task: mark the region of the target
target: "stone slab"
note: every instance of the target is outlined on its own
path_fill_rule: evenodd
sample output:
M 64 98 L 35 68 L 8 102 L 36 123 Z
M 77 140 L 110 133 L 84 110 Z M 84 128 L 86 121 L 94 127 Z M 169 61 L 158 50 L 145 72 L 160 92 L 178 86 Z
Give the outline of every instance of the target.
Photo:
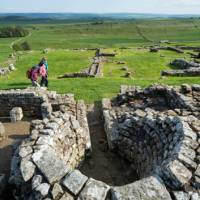
M 77 195 L 80 191 L 88 179 L 88 177 L 84 175 L 78 170 L 75 170 L 73 171 L 66 176 L 63 181 L 63 185 L 71 192 L 75 195 Z
M 134 183 L 118 187 L 113 187 L 111 190 L 111 200 L 171 200 L 171 199 L 170 195 L 162 182 L 156 177 L 151 176 L 151 177 L 146 178 L 135 182 Z
M 80 194 L 79 197 L 80 200 L 105 200 L 107 196 L 107 194 L 110 189 L 110 187 L 104 183 L 100 181 L 95 180 L 91 178 L 90 178 L 86 184 L 84 188 Z
M 62 159 L 60 159 L 58 154 L 55 151 L 55 150 L 49 147 L 50 148 L 43 149 L 45 150 L 42 149 L 33 154 L 32 158 L 34 162 L 46 178 L 47 178 L 48 182 L 52 184 L 53 183 L 60 180 L 62 178 L 69 172 L 69 170 L 67 166 Z

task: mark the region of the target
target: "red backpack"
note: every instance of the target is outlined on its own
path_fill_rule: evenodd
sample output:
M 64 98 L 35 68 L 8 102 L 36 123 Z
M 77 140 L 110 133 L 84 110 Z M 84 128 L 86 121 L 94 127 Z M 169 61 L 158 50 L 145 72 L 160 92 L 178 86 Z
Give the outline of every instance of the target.
M 38 70 L 39 68 L 36 64 L 36 66 L 31 67 L 33 68 L 28 69 L 26 73 L 26 77 L 29 79 L 31 79 L 31 77 L 33 70 L 37 68 Z
M 33 69 L 31 68 L 29 69 L 28 69 L 26 73 L 26 77 L 29 79 L 31 79 L 31 74 Z

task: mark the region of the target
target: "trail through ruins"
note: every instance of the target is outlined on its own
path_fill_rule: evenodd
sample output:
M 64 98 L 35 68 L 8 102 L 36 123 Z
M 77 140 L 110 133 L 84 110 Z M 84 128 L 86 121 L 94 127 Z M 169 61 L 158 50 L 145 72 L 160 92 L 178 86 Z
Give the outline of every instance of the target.
M 137 172 L 131 169 L 131 166 L 129 162 L 117 154 L 113 152 L 109 151 L 107 141 L 106 134 L 104 130 L 104 123 L 102 117 L 101 109 L 97 106 L 92 104 L 93 105 L 88 105 L 88 122 L 90 131 L 92 147 L 92 154 L 90 158 L 86 159 L 83 165 L 80 170 L 84 174 L 97 180 L 102 181 L 110 185 L 118 185 L 118 186 L 122 185 L 127 184 L 134 181 L 138 178 L 137 176 Z

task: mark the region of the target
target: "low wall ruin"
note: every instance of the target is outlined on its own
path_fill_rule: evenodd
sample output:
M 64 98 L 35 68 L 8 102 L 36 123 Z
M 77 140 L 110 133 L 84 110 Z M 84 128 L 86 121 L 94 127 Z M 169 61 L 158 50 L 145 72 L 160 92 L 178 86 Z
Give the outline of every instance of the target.
M 49 200 L 61 200 L 68 199 L 72 200 L 76 199 L 81 200 L 117 200 L 130 199 L 153 200 L 157 199 L 162 200 L 168 200 L 173 199 L 178 200 L 184 197 L 187 200 L 199 198 L 200 176 L 199 170 L 200 164 L 200 149 L 199 145 L 200 121 L 200 110 L 199 106 L 200 98 L 200 85 L 173 87 L 159 85 L 155 85 L 144 89 L 132 86 L 122 86 L 121 91 L 117 97 L 112 100 L 106 99 L 102 101 L 103 114 L 105 122 L 105 127 L 109 148 L 127 159 L 132 163 L 132 167 L 136 169 L 141 179 L 130 184 L 116 187 L 86 176 L 78 170 L 85 157 L 91 150 L 91 145 L 85 105 L 83 101 L 75 101 L 72 95 L 59 95 L 54 92 L 42 91 L 46 101 L 42 103 L 41 112 L 42 118 L 39 120 L 33 120 L 31 126 L 31 133 L 29 138 L 25 139 L 15 152 L 11 164 L 11 175 L 9 181 L 13 186 L 14 195 L 16 199 L 27 200 L 38 200 L 42 199 Z

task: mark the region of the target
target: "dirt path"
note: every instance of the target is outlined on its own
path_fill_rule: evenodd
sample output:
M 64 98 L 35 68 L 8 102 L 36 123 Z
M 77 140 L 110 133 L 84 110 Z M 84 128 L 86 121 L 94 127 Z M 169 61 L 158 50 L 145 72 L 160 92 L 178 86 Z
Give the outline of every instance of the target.
M 136 180 L 137 178 L 137 173 L 134 171 L 130 169 L 130 163 L 125 160 L 115 153 L 108 150 L 108 147 L 106 139 L 106 135 L 104 131 L 103 125 L 103 121 L 101 118 L 101 114 L 100 109 L 91 105 L 88 108 L 88 121 L 90 130 L 92 145 L 92 157 L 87 159 L 84 163 L 80 170 L 86 175 L 95 179 L 98 180 L 102 181 L 110 185 L 120 186 L 121 185 L 127 184 Z
M 20 121 L 22 122 L 12 123 L 3 123 L 4 126 L 6 131 L 7 138 L 4 140 L 0 142 L 0 156 L 1 160 L 0 169 L 0 173 L 6 174 L 8 177 L 10 170 L 10 164 L 13 152 L 12 145 L 13 144 L 16 142 L 21 140 L 27 137 L 28 133 L 29 135 L 30 122 L 26 121 Z
M 23 37 L 18 39 L 14 41 L 9 45 L 10 49 L 14 50 L 13 49 L 13 45 L 23 40 L 24 39 L 25 39 L 31 36 L 32 34 L 32 32 L 31 32 L 25 37 Z

